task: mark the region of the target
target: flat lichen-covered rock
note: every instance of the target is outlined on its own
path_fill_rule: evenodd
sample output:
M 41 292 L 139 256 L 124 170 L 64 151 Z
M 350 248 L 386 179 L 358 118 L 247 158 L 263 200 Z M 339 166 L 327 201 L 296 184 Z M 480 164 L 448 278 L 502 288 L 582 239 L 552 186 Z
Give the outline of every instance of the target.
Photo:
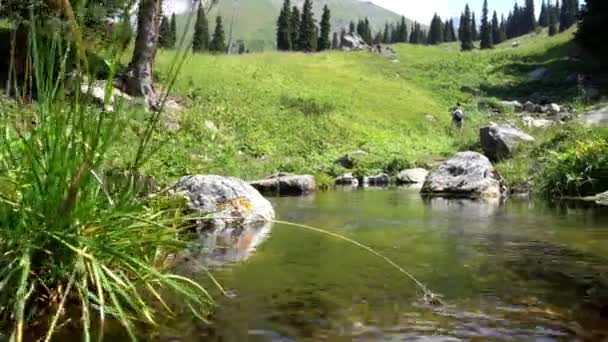
M 532 142 L 536 139 L 514 126 L 505 124 L 501 125 L 492 124 L 492 125 L 480 128 L 480 141 L 482 149 L 485 155 L 492 160 L 496 161 L 511 158 L 512 155 L 515 149 L 520 143 L 527 142 Z
M 460 152 L 450 159 L 441 164 L 438 169 L 432 172 L 428 175 L 422 188 L 421 193 L 432 196 L 456 197 L 475 198 L 501 198 L 507 196 L 507 190 L 500 176 L 488 158 L 481 154 L 476 152 Z
M 241 179 L 214 175 L 194 175 L 182 177 L 174 186 L 169 189 L 169 193 L 176 195 L 181 194 L 187 198 L 190 209 L 197 211 L 209 218 L 200 221 L 203 228 L 221 228 L 237 226 L 244 226 L 269 222 L 273 220 L 275 216 L 274 210 L 270 202 L 266 199 L 254 188 Z

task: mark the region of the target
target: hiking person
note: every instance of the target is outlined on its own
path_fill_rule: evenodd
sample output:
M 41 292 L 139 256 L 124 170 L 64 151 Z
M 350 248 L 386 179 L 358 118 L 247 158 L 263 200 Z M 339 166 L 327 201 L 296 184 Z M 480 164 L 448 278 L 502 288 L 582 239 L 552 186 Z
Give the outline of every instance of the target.
M 464 116 L 464 112 L 461 107 L 461 103 L 457 103 L 455 108 L 453 110 L 451 116 L 452 114 L 452 125 L 459 130 L 462 130 L 463 126 Z

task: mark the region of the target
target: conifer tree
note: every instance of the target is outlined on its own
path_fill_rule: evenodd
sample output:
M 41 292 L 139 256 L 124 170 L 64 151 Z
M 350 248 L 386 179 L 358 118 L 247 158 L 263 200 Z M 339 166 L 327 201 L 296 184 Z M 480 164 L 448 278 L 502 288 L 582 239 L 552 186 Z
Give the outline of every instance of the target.
M 291 7 L 290 0 L 284 0 L 279 16 L 277 20 L 277 49 L 281 51 L 287 51 L 292 50 L 291 33 Z
M 171 32 L 169 21 L 169 17 L 163 16 L 161 20 L 161 23 L 159 28 L 159 32 L 158 45 L 163 48 L 167 48 L 168 49 L 173 47 L 172 37 Z
M 383 32 L 382 43 L 387 44 L 391 43 L 390 34 L 390 28 L 388 22 L 387 24 L 386 22 L 385 27 Z
M 492 30 L 492 40 L 494 44 L 498 44 L 502 42 L 500 24 L 498 20 L 497 12 L 495 11 L 494 10 L 493 14 L 491 26 Z
M 559 27 L 560 33 L 570 28 L 576 23 L 579 10 L 579 4 L 578 0 L 563 0 L 562 3 L 561 10 L 559 18 Z
M 404 15 L 403 17 L 402 15 L 401 20 L 399 26 L 399 42 L 404 43 L 406 43 L 408 40 L 408 32 L 406 20 Z
M 350 34 L 355 33 L 356 29 L 355 23 L 352 20 L 349 25 L 349 32 Z
M 539 26 L 543 27 L 547 27 L 548 25 L 547 11 L 548 11 L 547 5 L 545 2 L 545 0 L 542 0 L 541 9 L 538 22 Z
M 461 43 L 461 47 L 463 51 L 468 51 L 474 49 L 473 38 L 473 33 L 471 12 L 469 7 L 467 3 L 460 25 L 461 25 L 461 38 L 460 36 Z
M 209 50 L 216 53 L 225 53 L 226 51 L 225 35 L 222 18 L 221 16 L 216 16 L 216 24 L 212 39 L 210 43 Z
M 449 23 L 450 35 L 450 42 L 454 42 L 458 40 L 453 19 L 450 19 Z
M 297 6 L 293 6 L 290 16 L 290 36 L 291 46 L 292 50 L 296 51 L 300 49 L 299 46 L 300 23 L 301 14 Z
M 391 43 L 398 43 L 400 39 L 400 25 L 398 22 L 397 25 L 391 25 L 391 36 L 390 34 Z
M 480 35 L 480 49 L 493 49 L 493 37 L 492 28 L 491 24 L 489 20 L 489 13 L 487 0 L 484 0 L 482 12 L 481 24 Z
M 338 33 L 336 32 L 334 32 L 333 35 L 331 47 L 334 51 L 335 50 L 339 49 L 340 45 Z
M 342 47 L 344 43 L 346 34 L 347 34 L 345 29 L 344 28 L 341 30 L 340 41 L 340 45 L 338 46 Z
M 177 22 L 175 13 L 172 13 L 171 19 L 171 23 L 170 27 L 171 31 L 172 47 L 173 48 L 175 47 L 178 42 L 177 35 Z
M 465 12 L 461 13 L 459 24 L 460 23 L 458 31 L 458 40 L 462 41 L 464 38 L 464 33 L 463 31 L 465 27 L 466 26 L 462 24 L 464 23 L 466 19 L 464 13 Z
M 415 21 L 412 25 L 409 37 L 409 43 L 414 44 L 416 44 L 417 41 L 416 30 L 417 23 Z
M 312 0 L 305 0 L 303 5 L 300 23 L 300 32 L 298 42 L 299 40 L 298 46 L 300 50 L 307 52 L 311 52 L 316 50 L 317 40 L 317 36 L 314 35 L 317 29 L 314 18 L 312 7 Z
M 331 43 L 330 39 L 331 25 L 330 21 L 331 19 L 331 14 L 329 9 L 327 5 L 324 5 L 322 17 L 320 24 L 320 37 L 319 35 L 317 50 L 321 51 L 331 48 Z
M 443 41 L 443 35 L 442 22 L 440 17 L 435 13 L 431 22 L 427 39 L 427 43 L 432 45 L 436 45 L 442 43 Z
M 480 39 L 479 36 L 478 28 L 476 19 L 475 12 L 472 12 L 471 25 L 471 32 L 473 42 L 477 41 Z
M 579 24 L 579 29 L 576 35 L 577 41 L 593 55 L 604 61 L 608 60 L 608 45 L 606 42 L 606 35 L 599 32 L 605 32 L 608 21 L 608 7 L 605 0 L 586 0 L 586 5 L 581 13 L 581 20 Z M 574 5 L 578 6 L 578 2 Z
M 450 24 L 450 20 L 447 20 L 443 26 L 443 33 L 444 41 L 447 42 L 452 42 L 451 37 Z
M 365 38 L 364 38 L 368 43 L 372 42 L 373 38 L 372 36 L 371 25 L 369 20 L 366 16 L 364 23 L 365 33 Z
M 534 4 L 534 0 L 526 0 L 526 3 L 524 11 L 525 12 L 524 17 L 524 29 L 525 29 L 524 33 L 529 33 L 535 30 L 537 24 L 536 21 L 535 11 Z
M 208 51 L 210 43 L 208 18 L 207 20 L 204 8 L 201 3 L 197 11 L 197 16 L 195 24 L 194 31 L 192 46 L 194 52 L 201 52 Z
M 551 3 L 549 1 L 548 9 L 548 13 L 547 22 L 549 27 L 548 32 L 549 36 L 553 36 L 557 34 L 558 32 L 558 11 L 557 7 L 552 7 Z
M 505 20 L 504 15 L 501 15 L 500 32 L 500 42 L 503 42 L 507 40 L 507 33 L 506 29 L 507 25 Z
M 312 50 L 310 51 L 317 51 L 318 49 L 319 33 L 319 29 L 317 25 L 315 24 L 314 26 L 313 35 Z

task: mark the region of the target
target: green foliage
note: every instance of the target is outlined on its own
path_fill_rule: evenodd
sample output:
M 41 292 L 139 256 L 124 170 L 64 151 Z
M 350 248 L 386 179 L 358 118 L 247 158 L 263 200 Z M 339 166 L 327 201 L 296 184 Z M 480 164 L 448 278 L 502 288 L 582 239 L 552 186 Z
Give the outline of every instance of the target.
M 317 28 L 315 22 L 314 15 L 312 7 L 312 0 L 305 0 L 303 5 L 300 23 L 300 28 L 298 42 L 298 48 L 302 51 L 308 52 L 312 52 L 316 50 L 315 48 L 317 41 L 315 38 L 315 31 Z
M 193 41 L 192 44 L 193 52 L 204 52 L 209 50 L 209 44 L 210 40 L 209 33 L 209 25 L 205 11 L 204 7 L 200 4 L 197 12 L 196 23 L 195 21 Z
M 608 9 L 606 6 L 606 2 L 601 0 L 587 0 L 584 12 L 582 14 L 582 19 L 580 22 L 577 34 L 577 41 L 589 52 L 595 56 L 600 60 L 605 60 L 608 56 L 608 48 L 604 34 L 599 34 L 599 32 L 604 32 L 608 18 Z
M 175 42 L 173 39 L 171 28 L 168 17 L 163 16 L 159 30 L 159 42 L 158 40 L 159 47 L 164 48 L 170 49 L 174 47 Z
M 212 39 L 210 43 L 209 50 L 215 53 L 225 53 L 226 49 L 225 34 L 223 26 L 222 17 L 217 15 L 216 20 L 216 24 Z
M 299 43 L 299 35 L 301 27 L 300 22 L 300 18 L 301 16 L 300 11 L 297 6 L 294 6 L 291 11 L 290 20 L 290 26 L 291 30 L 290 35 L 290 39 L 292 46 L 292 50 L 300 50 Z
M 289 0 L 284 0 L 283 6 L 280 12 L 277 22 L 277 36 L 276 40 L 277 44 L 277 49 L 281 51 L 288 51 L 292 49 L 292 44 L 291 35 L 292 31 L 291 22 L 291 6 Z
M 487 0 L 484 0 L 484 4 L 483 6 L 480 33 L 480 49 L 489 49 L 493 48 L 494 43 L 493 38 L 493 29 L 492 24 L 490 21 L 489 15 L 488 4 Z
M 434 45 L 441 44 L 444 40 L 443 23 L 440 17 L 436 14 L 435 14 L 431 22 L 428 37 L 428 44 Z
M 164 297 L 178 295 L 184 307 L 202 319 L 213 302 L 204 288 L 190 280 L 167 271 L 169 256 L 187 247 L 177 234 L 185 219 L 176 209 L 158 212 L 139 199 L 135 181 L 109 185 L 102 171 L 111 158 L 112 151 L 120 150 L 133 176 L 150 155 L 150 144 L 144 137 L 154 131 L 159 113 L 150 114 L 139 126 L 143 137 L 132 139 L 127 148 L 120 140 L 129 113 L 119 106 L 111 113 L 87 106 L 79 94 L 68 98 L 65 86 L 69 49 L 63 43 L 60 32 L 54 32 L 53 39 L 40 39 L 37 25 L 33 25 L 30 35 L 38 100 L 33 108 L 35 121 L 30 127 L 18 126 L 6 110 L 1 111 L 0 164 L 0 258 L 3 291 L 0 297 L 0 315 L 3 320 L 3 335 L 6 331 L 13 341 L 49 339 L 63 326 L 80 329 L 83 340 L 93 340 L 92 324 L 103 338 L 104 325 L 110 319 L 123 325 L 132 340 L 136 340 L 135 324 L 157 325 L 160 313 L 173 314 Z M 75 67 L 76 87 L 80 90 L 81 76 L 87 71 L 82 60 L 78 59 Z M 113 77 L 118 65 L 118 58 L 112 58 L 108 63 Z
M 547 156 L 542 159 L 543 167 L 536 180 L 540 193 L 548 197 L 573 196 L 584 196 L 593 195 L 608 190 L 608 136 L 595 139 L 588 139 L 577 141 L 563 152 L 551 151 Z
M 330 40 L 331 24 L 330 19 L 331 21 L 331 14 L 329 8 L 324 5 L 322 17 L 320 24 L 320 35 L 318 41 L 317 51 L 321 51 L 329 49 L 331 46 Z
M 465 51 L 473 50 L 474 46 L 473 42 L 474 40 L 473 28 L 475 25 L 471 18 L 470 10 L 468 4 L 467 4 L 464 12 L 461 17 L 460 25 L 459 38 L 461 42 L 461 50 Z

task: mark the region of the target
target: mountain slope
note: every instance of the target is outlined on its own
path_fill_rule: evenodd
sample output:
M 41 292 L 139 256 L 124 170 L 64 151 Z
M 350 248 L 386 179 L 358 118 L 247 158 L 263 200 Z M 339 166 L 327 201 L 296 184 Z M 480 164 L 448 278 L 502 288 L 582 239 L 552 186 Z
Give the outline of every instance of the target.
M 213 30 L 214 18 L 218 14 L 224 17 L 225 28 L 228 35 L 231 18 L 235 14 L 233 40 L 244 40 L 248 49 L 256 51 L 274 49 L 276 19 L 282 5 L 282 0 L 223 0 L 210 14 L 210 29 Z M 328 5 L 332 14 L 332 31 L 338 31 L 342 28 L 348 27 L 349 22 L 368 17 L 374 30 L 383 29 L 386 22 L 392 23 L 400 19 L 399 15 L 367 1 L 353 0 L 316 0 L 313 7 L 316 18 L 320 20 L 323 6 Z M 184 26 L 189 14 L 185 13 L 178 16 L 182 28 Z M 297 0 L 291 4 L 301 8 L 303 0 Z M 411 25 L 411 20 L 407 23 Z

